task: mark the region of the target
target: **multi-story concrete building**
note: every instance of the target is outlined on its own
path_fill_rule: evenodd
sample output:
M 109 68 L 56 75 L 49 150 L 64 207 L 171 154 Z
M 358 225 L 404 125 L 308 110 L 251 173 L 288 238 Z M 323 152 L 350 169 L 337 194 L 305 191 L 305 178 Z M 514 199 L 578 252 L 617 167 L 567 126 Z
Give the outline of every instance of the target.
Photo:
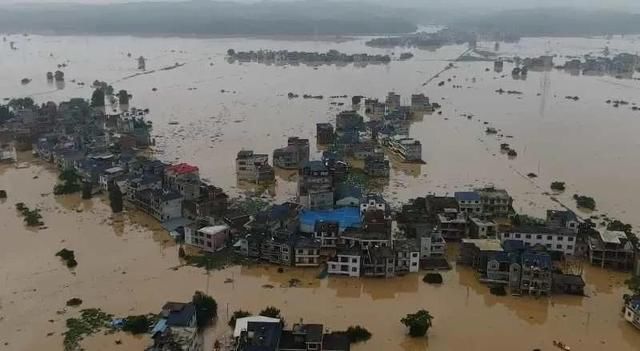
M 578 232 L 579 224 L 578 218 L 574 212 L 569 210 L 547 210 L 546 215 L 546 222 L 547 226 L 551 227 L 564 228 L 571 230 L 577 233 Z
M 390 175 L 390 165 L 389 160 L 385 159 L 385 154 L 381 152 L 377 152 L 372 155 L 365 158 L 364 165 L 364 171 L 368 176 L 376 178 L 388 178 Z
M 214 226 L 209 226 L 198 229 L 188 226 L 185 227 L 185 243 L 192 246 L 196 247 L 208 252 L 215 252 L 221 250 L 226 247 L 226 242 L 230 235 L 230 228 L 226 225 L 218 225 Z
M 316 123 L 316 140 L 317 144 L 321 145 L 325 145 L 332 144 L 334 140 L 334 130 L 333 126 L 329 123 Z
M 387 109 L 387 112 L 390 112 L 399 110 L 401 106 L 401 97 L 400 95 L 395 93 L 396 92 L 389 92 L 387 96 L 385 101 Z
M 458 203 L 458 207 L 460 211 L 465 213 L 469 216 L 480 217 L 482 214 L 482 206 L 480 194 L 476 192 L 471 191 L 467 192 L 457 192 L 453 195 Z
M 630 323 L 639 330 L 640 328 L 640 296 L 632 296 L 626 301 L 624 309 L 624 319 Z
M 591 264 L 603 267 L 610 267 L 618 269 L 631 270 L 634 265 L 634 248 L 632 243 L 628 238 L 627 234 L 621 231 L 598 230 L 597 235 L 589 237 L 589 257 Z
M 275 174 L 273 169 L 268 162 L 268 154 L 254 154 L 253 151 L 243 150 L 238 153 L 236 159 L 236 169 L 237 179 L 241 181 L 248 181 L 257 183 L 264 182 L 269 182 L 275 180 Z
M 526 251 L 520 255 L 520 260 L 511 264 L 509 278 L 509 287 L 512 294 L 546 295 L 550 295 L 552 287 L 552 270 L 551 257 L 545 252 Z
M 133 194 L 133 203 L 141 209 L 160 221 L 164 222 L 182 217 L 182 206 L 183 198 L 179 193 L 172 191 L 168 191 L 157 189 L 145 189 L 147 190 L 135 191 Z
M 339 238 L 340 229 L 339 222 L 335 221 L 316 221 L 315 226 L 314 233 L 315 239 L 319 241 L 320 247 L 322 249 L 327 249 L 336 248 Z
M 476 189 L 476 191 L 480 196 L 482 207 L 482 217 L 487 218 L 506 218 L 512 213 L 512 204 L 513 200 L 506 190 L 493 187 L 486 187 L 481 189 Z
M 397 154 L 405 160 L 405 161 L 412 162 L 422 161 L 422 146 L 420 141 L 400 135 L 384 139 L 384 144 L 393 152 Z
M 433 108 L 428 97 L 423 94 L 412 94 L 411 99 L 411 103 L 410 110 L 411 108 L 411 113 L 415 115 L 422 114 L 429 112 L 433 112 Z
M 346 247 L 342 248 L 338 248 L 336 254 L 327 262 L 328 274 L 343 275 L 353 277 L 359 277 L 361 274 L 361 257 L 362 251 L 357 247 Z
M 334 202 L 333 198 L 334 194 L 333 189 L 333 179 L 328 169 L 322 161 L 309 161 L 299 170 L 298 185 L 298 203 L 307 209 L 329 209 L 333 208 Z
M 383 118 L 385 114 L 386 110 L 386 105 L 377 99 L 365 99 L 365 112 L 368 117 L 372 120 L 379 120 Z
M 291 237 L 292 245 L 294 253 L 293 258 L 293 264 L 297 267 L 317 267 L 320 263 L 320 250 L 321 246 L 320 242 L 312 238 L 300 234 L 296 234 Z
M 362 275 L 368 277 L 391 277 L 395 275 L 395 254 L 391 248 L 386 246 L 384 247 L 371 247 L 363 249 L 362 260 Z
M 180 193 L 186 200 L 192 200 L 198 198 L 200 195 L 200 187 L 201 183 L 199 175 L 199 168 L 185 163 L 181 163 L 179 164 L 173 165 L 166 167 L 164 175 L 164 187 Z
M 570 229 L 562 228 L 557 228 L 545 226 L 519 226 L 498 234 L 501 242 L 508 240 L 518 240 L 524 242 L 525 247 L 540 245 L 544 246 L 548 250 L 561 252 L 566 255 L 574 256 L 576 245 L 576 233 Z
M 418 272 L 420 268 L 420 250 L 418 246 L 414 241 L 410 240 L 398 240 L 393 242 L 393 249 L 396 255 L 396 267 L 395 269 L 396 273 L 411 272 Z
M 496 238 L 497 234 L 497 225 L 494 221 L 490 220 L 485 220 L 475 217 L 469 217 L 468 222 L 468 236 L 471 238 Z
M 419 233 L 417 240 L 419 243 L 420 254 L 420 258 L 443 257 L 445 256 L 446 248 L 446 243 L 441 233 L 438 229 L 434 229 Z
M 437 214 L 437 224 L 440 231 L 444 239 L 449 240 L 459 240 L 466 236 L 467 220 L 465 214 L 457 211 L 457 209 L 450 208 L 445 210 L 441 213 Z
M 285 169 L 297 169 L 309 160 L 309 140 L 296 137 L 289 137 L 286 147 L 274 150 L 273 157 L 273 162 L 274 166 Z

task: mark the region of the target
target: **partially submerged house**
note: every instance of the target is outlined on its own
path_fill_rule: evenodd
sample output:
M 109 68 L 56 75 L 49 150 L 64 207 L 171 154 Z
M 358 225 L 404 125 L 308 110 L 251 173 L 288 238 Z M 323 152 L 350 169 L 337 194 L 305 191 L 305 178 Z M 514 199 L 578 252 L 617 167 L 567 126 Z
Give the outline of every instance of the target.
M 589 260 L 592 265 L 597 265 L 601 267 L 611 267 L 616 269 L 629 270 L 633 268 L 634 264 L 635 251 L 632 243 L 625 232 L 620 231 L 600 230 L 596 230 L 596 235 L 589 237 Z
M 274 166 L 284 169 L 298 169 L 309 160 L 309 140 L 296 137 L 290 137 L 287 142 L 287 146 L 279 149 L 275 149 L 273 153 L 273 162 Z
M 236 159 L 236 172 L 238 180 L 243 181 L 247 181 L 256 183 L 267 182 L 272 182 L 275 178 L 275 173 L 268 161 L 268 154 L 254 154 L 254 152 L 249 150 L 243 150 L 238 153 Z

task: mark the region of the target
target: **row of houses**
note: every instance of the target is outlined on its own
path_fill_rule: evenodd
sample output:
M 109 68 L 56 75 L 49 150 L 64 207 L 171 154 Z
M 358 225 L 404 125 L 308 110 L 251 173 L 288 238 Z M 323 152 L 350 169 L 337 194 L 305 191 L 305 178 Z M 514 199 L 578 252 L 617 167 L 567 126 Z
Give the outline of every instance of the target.
M 281 319 L 259 316 L 251 316 L 236 320 L 234 331 L 234 350 L 241 351 L 350 351 L 350 340 L 344 332 L 329 331 L 321 324 L 309 324 L 302 321 L 293 324 L 291 329 L 285 329 L 284 323 Z

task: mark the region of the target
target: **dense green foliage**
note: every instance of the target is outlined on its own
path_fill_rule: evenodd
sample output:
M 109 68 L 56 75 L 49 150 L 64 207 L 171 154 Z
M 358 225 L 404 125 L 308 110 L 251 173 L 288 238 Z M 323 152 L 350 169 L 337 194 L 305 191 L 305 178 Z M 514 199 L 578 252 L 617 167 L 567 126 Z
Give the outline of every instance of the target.
M 89 182 L 83 182 L 82 185 L 82 199 L 91 199 L 92 195 L 92 184 Z
M 64 332 L 64 351 L 74 351 L 81 350 L 80 342 L 85 336 L 89 336 L 101 330 L 109 327 L 109 323 L 112 317 L 111 315 L 105 313 L 98 309 L 93 308 L 82 310 L 79 318 L 70 318 L 66 320 L 67 331 Z
M 128 105 L 129 103 L 129 96 L 126 90 L 121 90 L 118 92 L 118 96 L 119 104 L 122 105 Z
M 75 258 L 75 254 L 73 250 L 69 250 L 65 248 L 61 249 L 63 250 L 58 251 L 55 255 L 59 257 L 64 261 L 68 268 L 72 268 L 77 266 L 77 262 Z
M 77 192 L 81 190 L 80 177 L 74 170 L 65 170 L 58 176 L 61 183 L 54 185 L 54 194 L 56 195 L 69 194 Z
M 200 291 L 196 291 L 192 299 L 192 301 L 196 308 L 197 324 L 199 328 L 203 328 L 210 324 L 217 315 L 217 302 L 211 297 Z
M 228 323 L 228 324 L 231 328 L 235 328 L 236 320 L 242 318 L 251 316 L 251 313 L 247 311 L 239 310 L 235 311 L 234 311 Z
M 147 315 L 138 315 L 136 316 L 130 316 L 125 319 L 122 328 L 123 331 L 128 332 L 135 335 L 144 333 L 148 332 L 152 322 Z
M 23 203 L 21 202 L 16 204 L 16 208 L 20 213 L 23 217 L 25 223 L 29 226 L 41 226 L 45 223 L 42 222 L 42 217 L 39 209 L 35 209 L 31 210 Z
M 575 194 L 573 197 L 576 201 L 577 207 L 591 210 L 595 210 L 596 207 L 596 203 L 594 199 L 590 197 L 582 195 Z
M 349 339 L 350 343 L 356 343 L 366 341 L 370 339 L 372 335 L 367 329 L 358 325 L 354 326 L 350 326 L 346 331 L 346 334 Z
M 117 184 L 112 184 L 109 188 L 109 194 L 110 206 L 112 210 L 113 213 L 118 213 L 122 212 L 123 208 L 123 197 L 122 193 L 119 188 Z
M 282 319 L 281 312 L 279 309 L 273 306 L 268 306 L 259 313 L 260 316 L 264 316 L 266 317 Z
M 91 99 L 91 106 L 94 107 L 104 107 L 105 105 L 105 91 L 101 88 L 96 88 L 92 94 Z
M 439 273 L 427 273 L 423 278 L 423 282 L 431 284 L 442 284 L 443 280 L 442 275 Z
M 640 295 L 640 277 L 638 276 L 632 276 L 631 278 L 625 281 L 625 282 L 630 290 L 635 294 L 633 295 Z
M 402 318 L 401 321 L 405 326 L 409 328 L 409 335 L 413 337 L 420 337 L 426 335 L 427 331 L 432 325 L 433 318 L 428 311 L 423 309 L 411 314 L 407 314 L 406 317 Z
M 563 191 L 566 189 L 565 184 L 564 182 L 558 181 L 554 181 L 553 183 L 552 181 L 550 188 L 555 191 Z

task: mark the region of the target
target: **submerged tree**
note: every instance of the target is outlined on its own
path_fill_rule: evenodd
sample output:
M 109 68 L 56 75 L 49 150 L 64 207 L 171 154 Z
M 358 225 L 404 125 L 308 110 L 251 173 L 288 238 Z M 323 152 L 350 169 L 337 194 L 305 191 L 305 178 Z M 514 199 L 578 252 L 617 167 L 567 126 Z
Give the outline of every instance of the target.
M 101 88 L 96 88 L 92 94 L 91 101 L 91 106 L 94 107 L 104 107 L 105 105 L 105 91 Z
M 251 316 L 251 313 L 247 311 L 239 310 L 235 311 L 234 311 L 228 323 L 228 324 L 231 328 L 235 328 L 237 318 L 238 319 L 243 318 Z
M 122 105 L 128 105 L 129 103 L 129 96 L 126 90 L 121 90 L 118 92 L 118 96 L 119 104 Z
M 281 311 L 277 308 L 273 306 L 268 306 L 259 313 L 260 316 L 282 319 L 281 315 Z
M 92 195 L 92 184 L 89 182 L 83 182 L 82 189 L 82 199 L 91 199 Z
M 406 317 L 401 319 L 402 323 L 409 328 L 409 335 L 413 337 L 420 337 L 426 335 L 427 331 L 432 325 L 433 316 L 431 316 L 429 312 L 423 309 L 413 314 L 407 314 Z
M 118 213 L 122 212 L 123 208 L 123 201 L 122 194 L 117 184 L 113 183 L 109 186 L 109 194 L 110 206 L 112 210 L 113 213 Z
M 197 320 L 197 324 L 199 328 L 203 328 L 210 324 L 217 315 L 217 302 L 211 297 L 200 291 L 196 291 L 192 299 L 192 303 L 195 305 L 196 311 Z

